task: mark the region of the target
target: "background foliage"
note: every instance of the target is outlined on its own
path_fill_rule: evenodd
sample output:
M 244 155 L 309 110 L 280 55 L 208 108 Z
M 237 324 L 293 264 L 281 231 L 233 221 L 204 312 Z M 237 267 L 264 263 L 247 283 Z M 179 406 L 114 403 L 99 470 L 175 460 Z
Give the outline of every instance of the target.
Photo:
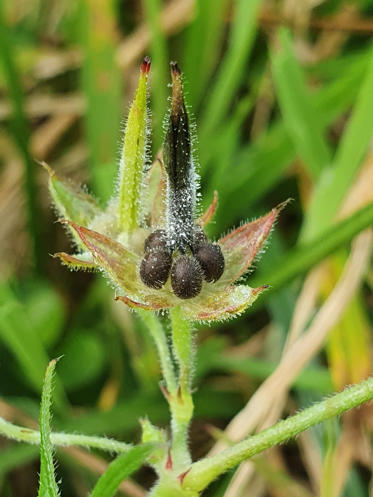
M 217 440 L 236 439 L 371 374 L 373 269 L 369 265 L 372 243 L 373 197 L 373 156 L 370 144 L 373 132 L 373 14 L 371 2 L 297 0 L 146 0 L 142 2 L 95 0 L 14 0 L 0 2 L 0 241 L 0 415 L 9 420 L 35 428 L 44 372 L 49 359 L 64 354 L 57 367 L 53 428 L 90 434 L 107 434 L 129 442 L 139 437 L 138 419 L 146 414 L 153 423 L 167 424 L 168 408 L 158 388 L 160 374 L 155 350 L 142 322 L 113 299 L 113 292 L 99 276 L 70 273 L 48 254 L 69 249 L 69 241 L 60 225 L 55 223 L 46 187 L 47 178 L 34 159 L 47 161 L 61 174 L 86 183 L 99 198 L 107 199 L 114 178 L 123 120 L 133 95 L 141 56 L 152 55 L 151 96 L 154 158 L 163 137 L 162 123 L 169 93 L 169 60 L 177 60 L 184 71 L 188 102 L 195 116 L 202 191 L 201 208 L 209 204 L 216 189 L 219 193 L 219 210 L 209 233 L 213 238 L 244 220 L 256 217 L 290 196 L 294 200 L 282 214 L 271 242 L 248 283 L 273 285 L 271 290 L 240 320 L 198 330 L 199 356 L 196 374 L 196 416 L 190 436 L 195 458 L 206 453 Z M 314 429 L 287 446 L 272 450 L 214 483 L 205 495 L 235 497 L 249 493 L 253 496 L 367 496 L 371 488 L 373 418 L 369 406 Z M 0 496 L 19 497 L 37 494 L 38 448 L 0 440 Z M 62 495 L 84 496 L 110 461 L 95 453 L 69 448 L 58 450 L 58 476 L 62 478 Z M 150 470 L 143 470 L 120 488 L 124 495 L 141 496 L 155 478 Z M 297 343 L 297 355 L 286 351 Z M 245 406 L 245 411 L 221 431 Z

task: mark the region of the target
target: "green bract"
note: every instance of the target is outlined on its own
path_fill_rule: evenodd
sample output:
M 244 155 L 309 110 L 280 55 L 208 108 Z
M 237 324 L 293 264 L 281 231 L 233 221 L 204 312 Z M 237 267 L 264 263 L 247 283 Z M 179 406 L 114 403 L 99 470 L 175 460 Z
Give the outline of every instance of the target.
M 200 293 L 193 298 L 179 299 L 172 290 L 170 278 L 158 289 L 151 288 L 143 283 L 139 273 L 140 264 L 144 256 L 144 242 L 150 234 L 159 229 L 170 233 L 178 227 L 175 212 L 180 218 L 180 225 L 185 225 L 189 215 L 193 216 L 191 229 L 202 230 L 215 214 L 217 203 L 216 193 L 211 205 L 201 217 L 194 219 L 196 185 L 193 159 L 189 147 L 188 118 L 183 101 L 181 77 L 176 64 L 172 64 L 173 78 L 172 108 L 169 128 L 164 146 L 167 153 L 167 167 L 163 165 L 162 157 L 158 157 L 151 167 L 147 169 L 147 83 L 150 66 L 149 58 L 145 58 L 141 66 L 138 88 L 130 110 L 125 132 L 117 185 L 107 206 L 102 209 L 98 204 L 84 189 L 61 178 L 45 165 L 50 175 L 49 187 L 53 200 L 64 223 L 69 227 L 78 250 L 74 255 L 63 253 L 56 254 L 64 264 L 74 269 L 100 269 L 113 282 L 117 290 L 116 299 L 135 309 L 158 310 L 181 306 L 184 315 L 191 320 L 209 321 L 226 319 L 245 310 L 266 287 L 253 288 L 235 283 L 249 267 L 268 236 L 277 217 L 284 204 L 281 204 L 259 219 L 243 225 L 218 241 L 225 263 L 223 275 L 215 282 L 203 281 Z M 179 190 L 181 185 L 188 195 L 184 213 L 179 201 L 175 208 L 174 192 L 176 177 Z M 179 150 L 179 139 L 187 144 L 187 166 L 179 161 L 183 156 L 183 149 Z M 181 243 L 175 247 L 178 254 L 191 255 L 187 244 Z M 183 111 L 175 121 L 175 108 Z M 170 135 L 174 141 L 174 153 L 170 146 Z M 183 167 L 186 171 L 183 178 Z

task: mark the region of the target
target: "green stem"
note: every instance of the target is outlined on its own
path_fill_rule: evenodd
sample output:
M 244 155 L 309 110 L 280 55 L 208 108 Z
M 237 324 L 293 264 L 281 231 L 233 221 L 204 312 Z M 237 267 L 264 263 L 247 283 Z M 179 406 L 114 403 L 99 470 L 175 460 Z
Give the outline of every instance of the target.
M 171 323 L 172 327 L 172 336 L 174 352 L 177 361 L 179 365 L 179 385 L 182 391 L 190 391 L 193 360 L 192 342 L 190 324 L 188 320 L 184 318 L 180 307 L 175 307 L 170 310 Z
M 190 322 L 183 315 L 180 307 L 175 307 L 170 310 L 170 314 L 172 329 L 172 337 L 174 354 L 179 366 L 179 387 L 176 395 L 171 395 L 169 400 L 172 417 L 171 427 L 172 429 L 172 443 L 171 454 L 174 468 L 178 471 L 185 469 L 191 464 L 191 459 L 188 444 L 188 432 L 194 409 L 191 391 L 193 364 L 194 357 L 192 343 L 192 336 Z
M 57 433 L 51 433 L 50 438 L 52 445 L 57 446 L 69 446 L 74 445 L 100 449 L 111 452 L 120 453 L 128 451 L 131 447 L 131 445 L 111 439 L 100 437 L 75 434 Z M 31 429 L 15 425 L 7 421 L 0 417 L 0 433 L 8 438 L 22 442 L 33 444 L 40 444 L 40 432 L 36 430 Z
M 314 425 L 336 416 L 373 398 L 373 377 L 372 377 L 337 394 L 295 415 L 284 420 L 256 435 L 250 437 L 228 448 L 217 455 L 204 459 L 193 464 L 191 470 L 186 476 L 183 483 L 183 488 L 196 492 L 201 491 L 209 485 L 216 477 L 245 460 L 275 445 L 282 443 Z
M 166 384 L 167 389 L 170 394 L 175 394 L 177 389 L 174 368 L 165 332 L 161 324 L 155 314 L 151 312 L 139 309 L 137 311 L 148 328 L 153 338 L 156 345 L 161 364 L 162 371 Z

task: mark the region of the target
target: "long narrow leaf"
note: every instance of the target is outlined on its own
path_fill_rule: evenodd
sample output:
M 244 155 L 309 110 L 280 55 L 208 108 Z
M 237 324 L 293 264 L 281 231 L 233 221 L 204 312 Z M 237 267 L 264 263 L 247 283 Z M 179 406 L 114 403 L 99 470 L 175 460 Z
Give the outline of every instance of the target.
M 31 239 L 33 257 L 35 265 L 38 270 L 42 270 L 42 247 L 39 224 L 40 220 L 40 215 L 37 202 L 35 175 L 35 163 L 31 157 L 29 145 L 30 131 L 24 109 L 23 91 L 20 82 L 15 62 L 14 48 L 14 44 L 11 36 L 11 32 L 6 23 L 3 12 L 3 6 L 5 6 L 5 2 L 0 2 L 0 62 L 2 66 L 6 81 L 10 99 L 13 107 L 12 126 L 11 132 L 21 154 L 24 165 L 24 186 L 26 195 L 27 205 L 28 226 Z
M 223 39 L 224 31 L 224 13 L 226 9 L 228 0 L 203 0 L 202 2 L 198 2 L 195 7 L 198 11 L 194 20 L 187 30 L 186 34 L 184 62 L 183 65 L 185 74 L 187 77 L 188 102 L 196 112 L 196 110 L 200 99 L 203 94 L 210 76 L 215 67 L 220 55 L 220 50 Z
M 101 476 L 92 492 L 91 497 L 113 497 L 115 494 L 121 482 L 123 481 L 141 466 L 153 449 L 153 445 L 144 444 L 132 448 L 126 453 L 116 458 L 109 466 L 105 473 Z
M 372 117 L 373 109 L 373 58 L 372 56 L 365 78 L 362 84 L 353 113 L 350 119 L 337 151 L 333 167 L 325 171 L 321 177 L 314 194 L 310 208 L 307 216 L 302 234 L 302 240 L 309 240 L 316 235 L 326 230 L 332 221 L 360 165 L 365 152 L 373 136 L 373 121 Z
M 229 106 L 233 96 L 239 85 L 242 77 L 248 69 L 246 62 L 251 50 L 255 36 L 257 23 L 257 14 L 261 0 L 235 0 L 235 7 L 234 18 L 230 36 L 228 50 L 223 60 L 214 86 L 211 91 L 201 122 L 201 141 L 206 140 L 208 136 L 223 119 L 226 112 Z
M 152 35 L 151 54 L 153 71 L 152 84 L 152 95 L 155 95 L 152 99 L 153 119 L 153 138 L 154 150 L 157 151 L 160 145 L 163 132 L 162 125 L 162 120 L 164 115 L 167 102 L 168 91 L 167 84 L 167 80 L 169 72 L 168 65 L 168 60 L 167 46 L 165 36 L 160 27 L 160 14 L 163 3 L 159 0 L 144 0 L 146 20 L 149 26 Z
M 55 476 L 53 457 L 53 448 L 50 439 L 50 422 L 51 414 L 50 410 L 51 406 L 53 375 L 57 359 L 50 361 L 50 362 L 47 368 L 45 378 L 42 395 L 40 414 L 40 458 L 41 460 L 40 467 L 39 486 L 38 497 L 59 497 L 59 492 Z
M 291 44 L 290 32 L 284 29 L 280 33 L 281 50 L 273 53 L 272 60 L 272 70 L 275 84 L 285 126 L 296 150 L 299 154 L 312 177 L 316 179 L 324 168 L 329 164 L 331 158 L 329 149 L 324 139 L 322 121 L 311 102 L 310 97 L 301 68 L 295 57 Z
M 111 193 L 116 167 L 116 160 L 118 148 L 121 112 L 120 86 L 120 73 L 116 63 L 115 52 L 117 44 L 115 29 L 116 29 L 113 2 L 98 0 L 83 0 L 79 4 L 80 11 L 79 22 L 79 30 L 84 58 L 82 70 L 82 87 L 87 103 L 87 109 L 85 115 L 85 124 L 90 153 L 90 169 L 94 190 L 100 197 L 107 200 Z

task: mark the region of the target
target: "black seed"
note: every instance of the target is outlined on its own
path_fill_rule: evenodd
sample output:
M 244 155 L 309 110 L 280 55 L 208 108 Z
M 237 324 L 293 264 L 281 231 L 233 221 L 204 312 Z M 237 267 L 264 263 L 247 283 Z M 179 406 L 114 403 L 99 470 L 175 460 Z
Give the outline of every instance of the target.
M 164 285 L 168 278 L 170 271 L 172 262 L 172 258 L 169 252 L 160 250 L 153 250 L 146 254 L 141 263 L 140 270 L 140 276 L 144 284 L 152 288 L 159 289 Z
M 171 272 L 171 282 L 172 288 L 176 296 L 182 299 L 188 299 L 196 296 L 200 293 L 202 286 L 202 274 L 200 266 L 194 258 L 184 255 L 178 258 L 173 264 Z
M 194 232 L 193 239 L 193 247 L 192 249 L 194 254 L 202 245 L 208 243 L 208 241 L 207 237 L 202 228 L 198 227 L 196 227 Z
M 160 250 L 166 252 L 168 252 L 166 232 L 163 230 L 156 230 L 147 237 L 145 241 L 144 248 L 145 252 L 148 252 L 152 250 Z
M 196 252 L 195 256 L 201 267 L 203 272 L 204 278 L 207 282 L 214 282 L 218 280 L 222 275 L 224 271 L 225 263 L 223 254 L 219 245 L 210 243 L 207 243 L 200 246 Z

